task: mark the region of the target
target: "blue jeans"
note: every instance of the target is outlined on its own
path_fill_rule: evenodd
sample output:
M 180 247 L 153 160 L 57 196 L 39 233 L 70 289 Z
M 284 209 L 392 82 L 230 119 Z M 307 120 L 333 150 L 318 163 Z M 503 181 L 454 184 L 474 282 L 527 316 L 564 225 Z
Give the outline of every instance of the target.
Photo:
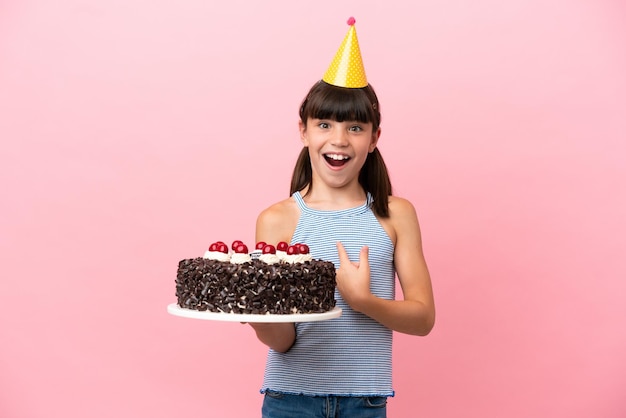
M 262 418 L 386 418 L 387 397 L 358 397 L 336 396 L 311 396 L 284 394 L 268 390 L 266 390 L 262 408 Z

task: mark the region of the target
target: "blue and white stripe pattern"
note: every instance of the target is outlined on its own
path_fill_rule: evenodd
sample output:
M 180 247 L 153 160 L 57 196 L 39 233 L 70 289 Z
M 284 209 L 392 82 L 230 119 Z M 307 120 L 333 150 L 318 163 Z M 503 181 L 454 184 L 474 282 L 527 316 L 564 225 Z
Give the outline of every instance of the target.
M 268 389 L 279 392 L 315 396 L 333 395 L 342 396 L 393 396 L 392 381 L 392 331 L 374 320 L 351 309 L 335 291 L 336 303 L 343 311 L 341 317 L 325 321 L 296 323 L 296 342 L 286 354 L 269 349 L 262 392 Z M 341 241 L 351 261 L 358 262 L 361 247 L 368 245 L 371 273 L 371 290 L 377 296 L 386 299 L 395 299 L 395 272 L 393 262 L 393 244 L 369 207 L 373 198 L 368 194 L 366 203 L 359 207 L 336 211 L 322 211 L 307 207 L 300 194 L 296 192 L 293 196 L 302 212 L 291 243 L 305 242 L 310 248 L 313 258 L 332 261 L 338 269 L 339 261 L 336 242 Z

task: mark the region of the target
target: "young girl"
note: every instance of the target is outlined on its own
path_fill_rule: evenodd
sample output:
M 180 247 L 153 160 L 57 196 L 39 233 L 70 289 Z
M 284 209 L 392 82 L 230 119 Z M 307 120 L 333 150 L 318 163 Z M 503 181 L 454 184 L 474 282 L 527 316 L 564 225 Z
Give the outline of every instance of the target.
M 394 196 L 386 167 L 377 146 L 380 135 L 380 108 L 374 89 L 368 84 L 362 87 L 343 87 L 327 83 L 326 77 L 313 86 L 301 105 L 299 127 L 303 148 L 297 161 L 291 183 L 290 197 L 273 205 L 261 212 L 257 220 L 256 241 L 308 243 L 313 257 L 331 261 L 337 266 L 337 305 L 343 312 L 339 318 L 319 322 L 251 324 L 260 341 L 270 347 L 262 390 L 265 395 L 262 411 L 263 418 L 303 417 L 386 417 L 386 397 L 394 395 L 391 379 L 392 331 L 424 336 L 434 327 L 435 312 L 430 277 L 423 254 L 419 224 L 413 205 L 407 200 Z M 396 273 L 402 289 L 403 300 L 394 300 Z

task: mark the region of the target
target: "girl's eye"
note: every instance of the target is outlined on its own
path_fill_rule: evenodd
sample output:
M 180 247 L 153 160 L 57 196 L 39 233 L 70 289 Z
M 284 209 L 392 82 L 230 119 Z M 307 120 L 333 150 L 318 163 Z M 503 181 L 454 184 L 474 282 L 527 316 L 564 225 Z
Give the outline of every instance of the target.
M 329 128 L 329 124 L 324 122 L 320 122 L 318 125 L 320 128 L 325 129 Z
M 363 128 L 361 126 L 355 125 L 356 126 L 352 126 L 349 130 L 355 132 L 359 132 L 363 131 Z

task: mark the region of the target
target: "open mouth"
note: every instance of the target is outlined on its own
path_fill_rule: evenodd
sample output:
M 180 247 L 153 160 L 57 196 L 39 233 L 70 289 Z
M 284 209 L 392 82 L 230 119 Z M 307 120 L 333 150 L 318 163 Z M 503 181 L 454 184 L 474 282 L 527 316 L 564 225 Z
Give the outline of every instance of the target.
M 324 154 L 324 157 L 328 164 L 334 167 L 340 167 L 344 165 L 344 164 L 351 158 L 346 155 L 338 154 Z

